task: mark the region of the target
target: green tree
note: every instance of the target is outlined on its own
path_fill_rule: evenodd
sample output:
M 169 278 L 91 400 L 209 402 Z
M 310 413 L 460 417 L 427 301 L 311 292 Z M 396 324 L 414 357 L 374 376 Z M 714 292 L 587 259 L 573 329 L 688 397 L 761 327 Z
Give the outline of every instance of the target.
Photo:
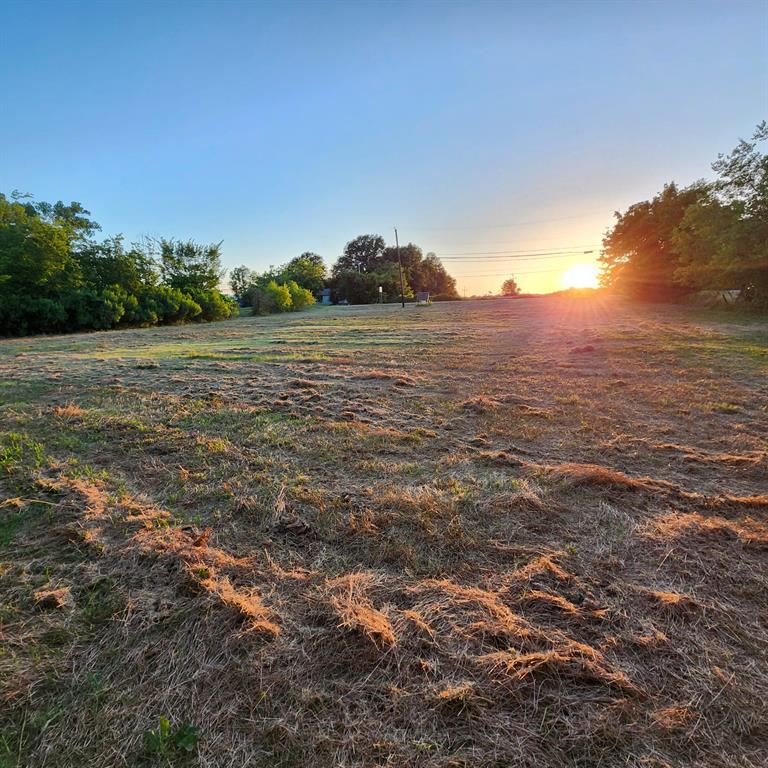
M 408 277 L 414 291 L 429 291 L 433 299 L 441 300 L 459 299 L 455 279 L 449 275 L 437 256 L 433 253 L 428 253 L 420 263 L 414 275 Z
M 254 279 L 254 275 L 250 269 L 245 266 L 240 266 L 235 268 L 231 271 L 229 283 L 233 294 L 241 301 L 245 296 Z
M 53 297 L 58 293 L 78 287 L 82 282 L 79 265 L 73 257 L 71 250 L 72 233 L 69 228 L 40 216 L 34 206 L 7 199 L 6 195 L 0 194 L 0 294 L 7 296 Z
M 399 249 L 400 253 L 400 259 L 405 277 L 412 286 L 414 284 L 414 280 L 418 281 L 420 269 L 422 265 L 423 255 L 422 249 L 418 246 L 412 243 L 405 245 L 401 245 Z M 388 246 L 384 250 L 377 264 L 374 265 L 374 271 L 379 270 L 384 263 L 398 265 L 398 250 L 396 246 Z
M 161 238 L 153 242 L 158 252 L 163 283 L 169 287 L 188 292 L 194 290 L 205 291 L 216 290 L 225 273 L 221 266 L 220 243 L 205 245 L 189 240 L 184 241 Z
M 412 242 L 399 247 L 399 260 L 397 246 L 386 246 L 382 237 L 378 235 L 362 235 L 347 243 L 343 254 L 334 265 L 330 284 L 336 291 L 338 296 L 353 303 L 368 303 L 379 301 L 378 286 L 382 286 L 385 295 L 391 300 L 396 300 L 400 294 L 400 281 L 398 263 L 402 263 L 405 297 L 412 297 L 414 291 L 429 291 L 434 298 L 453 299 L 458 298 L 455 281 L 434 253 L 430 253 L 425 257 L 421 248 Z
M 385 240 L 379 235 L 368 234 L 357 237 L 347 243 L 342 254 L 334 265 L 333 274 L 338 275 L 344 272 L 354 271 L 361 272 L 373 272 L 380 266 L 385 248 Z
M 360 272 L 356 270 L 345 270 L 340 272 L 336 272 L 332 280 L 332 286 L 340 300 L 344 300 L 352 304 L 366 304 L 378 301 L 378 294 L 379 278 L 375 273 Z
M 425 257 L 421 248 L 413 243 L 409 243 L 400 247 L 400 257 L 405 279 L 412 291 L 428 291 L 435 298 L 451 299 L 458 298 L 454 279 L 449 275 L 437 256 L 433 253 L 428 253 Z M 391 246 L 384 249 L 380 265 L 376 268 L 379 272 L 385 266 L 391 267 L 398 265 L 398 255 L 396 247 Z
M 701 182 L 681 190 L 673 183 L 666 185 L 662 192 L 649 201 L 645 201 L 634 204 L 623 214 L 616 212 L 616 223 L 603 239 L 603 249 L 600 259 L 603 268 L 601 282 L 635 297 L 653 300 L 663 300 L 678 297 L 690 292 L 691 288 L 675 282 L 674 278 L 678 263 L 678 256 L 673 237 L 688 208 L 707 197 L 709 193 L 707 185 Z
M 88 241 L 101 227 L 90 218 L 91 214 L 78 202 L 73 201 L 67 206 L 61 200 L 53 204 L 45 202 L 34 202 L 32 195 L 14 190 L 11 194 L 11 201 L 22 205 L 29 216 L 39 218 L 45 222 L 64 229 L 70 241 Z
M 117 284 L 130 294 L 137 295 L 148 286 L 157 285 L 158 277 L 155 263 L 151 256 L 135 245 L 126 251 L 121 235 L 106 239 L 101 243 L 88 242 L 75 253 L 75 258 L 79 263 L 83 280 L 85 284 L 100 290 Z
M 719 156 L 713 167 L 718 176 L 709 193 L 687 209 L 675 232 L 673 242 L 680 257 L 674 279 L 682 284 L 695 288 L 740 289 L 742 301 L 768 307 L 768 155 L 761 151 L 761 145 L 768 141 L 768 125 L 764 122 L 757 126 L 751 141 L 742 141 L 730 154 Z
M 291 260 L 280 269 L 280 281 L 285 282 L 293 281 L 313 294 L 318 293 L 324 287 L 326 280 L 326 268 L 321 256 L 315 253 L 306 252 Z
M 709 289 L 729 289 L 739 286 L 734 271 L 740 259 L 741 246 L 738 234 L 740 216 L 733 206 L 721 203 L 712 197 L 689 206 L 674 233 L 672 240 L 678 259 L 674 277 L 675 281 L 696 290 Z
M 756 220 L 768 229 L 768 155 L 761 151 L 760 145 L 768 141 L 768 122 L 763 121 L 757 127 L 751 141 L 741 140 L 736 148 L 727 155 L 719 155 L 712 167 L 718 175 L 715 191 L 727 202 L 738 203 L 745 216 Z
M 514 277 L 510 277 L 503 282 L 501 292 L 503 296 L 511 297 L 519 295 L 520 289 Z
M 374 303 L 379 301 L 379 287 L 381 285 L 385 301 L 395 301 L 400 299 L 400 283 L 399 272 L 396 264 L 384 263 L 377 272 L 358 272 L 354 270 L 348 270 L 338 274 L 331 280 L 331 285 L 340 299 L 344 299 L 353 304 L 359 304 Z M 404 284 L 405 298 L 412 298 L 414 294 L 406 280 Z
M 91 213 L 78 202 L 72 202 L 66 206 L 61 200 L 52 205 L 44 202 L 37 203 L 35 207 L 39 214 L 45 220 L 65 228 L 73 241 L 87 241 L 102 227 L 90 218 Z

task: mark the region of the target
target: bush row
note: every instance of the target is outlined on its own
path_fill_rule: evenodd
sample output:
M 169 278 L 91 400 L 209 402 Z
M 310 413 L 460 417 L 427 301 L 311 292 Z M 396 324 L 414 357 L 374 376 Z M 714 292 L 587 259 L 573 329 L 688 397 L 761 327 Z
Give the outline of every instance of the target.
M 252 314 L 259 315 L 292 311 L 299 311 L 315 303 L 315 299 L 311 291 L 302 287 L 292 280 L 285 283 L 279 283 L 275 280 L 271 280 L 264 285 L 253 284 L 248 290 L 247 299 L 252 308 Z
M 148 286 L 137 295 L 129 293 L 117 284 L 100 290 L 86 287 L 51 298 L 25 295 L 0 295 L 0 335 L 23 335 L 39 333 L 55 333 L 88 330 L 103 330 L 123 326 L 142 326 L 179 323 L 191 321 L 211 321 L 229 318 L 238 312 L 238 304 L 216 290 L 183 292 L 166 286 Z

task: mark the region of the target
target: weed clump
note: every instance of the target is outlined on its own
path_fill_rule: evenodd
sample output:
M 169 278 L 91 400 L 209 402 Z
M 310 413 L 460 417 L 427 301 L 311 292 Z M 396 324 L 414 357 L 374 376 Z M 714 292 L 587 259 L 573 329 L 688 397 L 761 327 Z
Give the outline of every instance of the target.
M 199 728 L 188 723 L 183 723 L 176 727 L 172 727 L 169 719 L 162 715 L 159 719 L 157 727 L 146 732 L 144 740 L 145 757 L 168 763 L 176 756 L 186 753 L 191 753 L 196 749 L 199 738 Z

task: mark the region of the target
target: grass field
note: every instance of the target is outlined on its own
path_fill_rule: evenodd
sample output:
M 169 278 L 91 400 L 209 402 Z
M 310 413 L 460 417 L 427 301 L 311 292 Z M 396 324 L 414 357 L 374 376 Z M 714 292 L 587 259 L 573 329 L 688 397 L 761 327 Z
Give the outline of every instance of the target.
M 484 767 L 529 766 L 765 766 L 768 759 L 768 324 L 678 308 L 556 298 L 440 304 L 424 307 L 319 308 L 293 316 L 237 319 L 217 324 L 2 341 L 0 347 L 0 766 L 365 766 Z

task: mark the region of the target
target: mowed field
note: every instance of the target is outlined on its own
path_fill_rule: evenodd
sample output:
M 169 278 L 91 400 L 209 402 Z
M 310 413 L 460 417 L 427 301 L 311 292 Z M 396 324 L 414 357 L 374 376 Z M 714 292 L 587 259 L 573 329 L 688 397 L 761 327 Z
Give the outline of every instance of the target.
M 213 324 L 0 341 L 0 765 L 107 768 L 122 766 L 384 766 L 436 768 L 530 766 L 766 766 L 768 760 L 768 323 L 680 308 L 630 305 L 608 300 L 550 298 L 461 302 L 421 307 L 343 307 Z

